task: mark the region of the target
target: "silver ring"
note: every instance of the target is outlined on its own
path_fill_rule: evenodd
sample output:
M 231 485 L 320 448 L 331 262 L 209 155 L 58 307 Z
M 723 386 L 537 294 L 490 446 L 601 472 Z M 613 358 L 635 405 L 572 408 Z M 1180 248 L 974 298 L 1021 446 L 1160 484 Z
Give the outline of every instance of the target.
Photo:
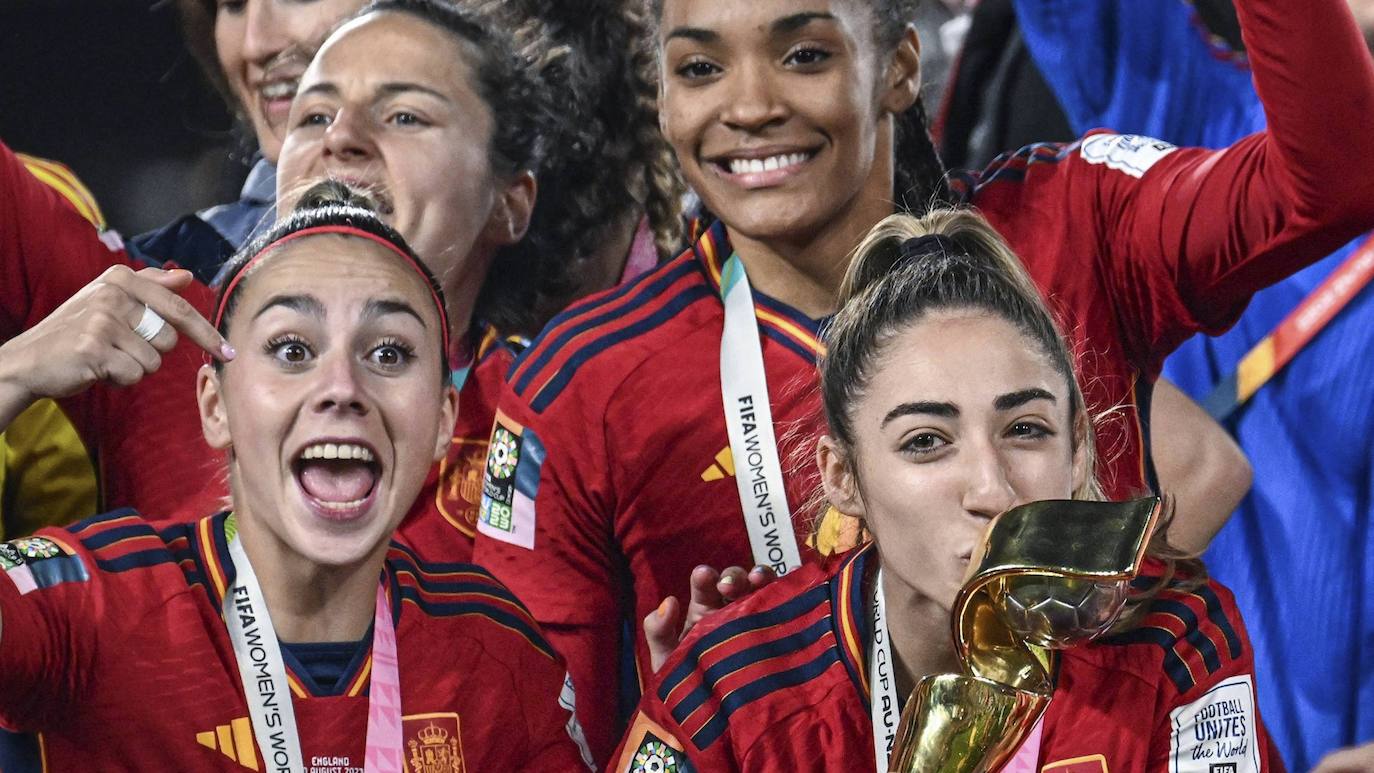
M 135 333 L 145 340 L 151 342 L 156 335 L 162 330 L 166 323 L 163 317 L 146 305 L 145 304 L 142 317 L 134 329 Z

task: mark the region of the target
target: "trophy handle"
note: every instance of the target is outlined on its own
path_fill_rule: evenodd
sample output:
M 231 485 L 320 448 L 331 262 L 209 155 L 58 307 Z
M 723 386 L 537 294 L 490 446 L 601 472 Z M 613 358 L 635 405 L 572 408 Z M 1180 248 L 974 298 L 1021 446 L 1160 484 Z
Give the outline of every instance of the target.
M 1127 583 L 1139 572 L 1161 512 L 1160 499 L 1152 497 L 1121 503 L 1066 500 L 1035 502 L 1012 509 L 992 520 L 970 563 L 970 576 L 957 597 L 951 622 L 956 654 L 965 673 L 924 677 L 908 700 L 894 742 L 889 769 L 903 773 L 989 773 L 1009 761 L 1046 709 L 1053 693 L 1056 651 L 1085 643 L 1108 629 L 1125 607 Z

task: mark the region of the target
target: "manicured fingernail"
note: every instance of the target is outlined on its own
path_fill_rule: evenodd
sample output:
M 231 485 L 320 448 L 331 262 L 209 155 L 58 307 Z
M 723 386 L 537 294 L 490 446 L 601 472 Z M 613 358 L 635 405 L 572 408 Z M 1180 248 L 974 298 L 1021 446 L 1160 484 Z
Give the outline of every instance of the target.
M 757 565 L 751 569 L 751 574 L 756 573 L 761 573 L 766 571 L 766 568 L 762 565 Z
M 236 351 L 227 341 L 221 344 L 221 352 L 225 360 L 233 360 L 236 356 Z
M 669 598 L 665 598 L 656 610 L 655 613 L 660 619 L 666 617 L 670 600 Z
M 719 583 L 724 584 L 730 585 L 734 584 L 735 580 L 733 575 L 727 574 L 723 574 L 719 580 Z

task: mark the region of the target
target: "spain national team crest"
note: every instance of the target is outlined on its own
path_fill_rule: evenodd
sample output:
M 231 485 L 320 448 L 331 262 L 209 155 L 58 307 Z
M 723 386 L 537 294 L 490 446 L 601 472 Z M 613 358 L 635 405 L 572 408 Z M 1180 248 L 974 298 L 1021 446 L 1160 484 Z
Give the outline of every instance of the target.
M 454 437 L 447 454 L 440 462 L 439 481 L 435 496 L 437 508 L 447 521 L 468 536 L 474 536 L 481 502 L 484 467 L 486 462 L 488 439 Z
M 466 773 L 462 752 L 459 716 L 455 713 L 430 713 L 403 717 L 403 732 L 405 739 L 406 773 Z
M 634 740 L 634 745 L 627 745 L 618 764 L 614 769 L 623 773 L 694 773 L 694 769 L 680 745 L 666 729 L 639 713 L 627 737 Z

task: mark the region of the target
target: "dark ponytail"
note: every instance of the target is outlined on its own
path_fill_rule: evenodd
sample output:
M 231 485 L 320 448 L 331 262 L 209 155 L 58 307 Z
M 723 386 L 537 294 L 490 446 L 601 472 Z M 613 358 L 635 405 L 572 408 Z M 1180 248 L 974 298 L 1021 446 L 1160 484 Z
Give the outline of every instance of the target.
M 894 158 L 894 199 L 899 209 L 919 214 L 953 203 L 951 197 L 945 170 L 928 129 L 928 121 L 922 98 L 918 97 L 913 106 L 896 118 Z

